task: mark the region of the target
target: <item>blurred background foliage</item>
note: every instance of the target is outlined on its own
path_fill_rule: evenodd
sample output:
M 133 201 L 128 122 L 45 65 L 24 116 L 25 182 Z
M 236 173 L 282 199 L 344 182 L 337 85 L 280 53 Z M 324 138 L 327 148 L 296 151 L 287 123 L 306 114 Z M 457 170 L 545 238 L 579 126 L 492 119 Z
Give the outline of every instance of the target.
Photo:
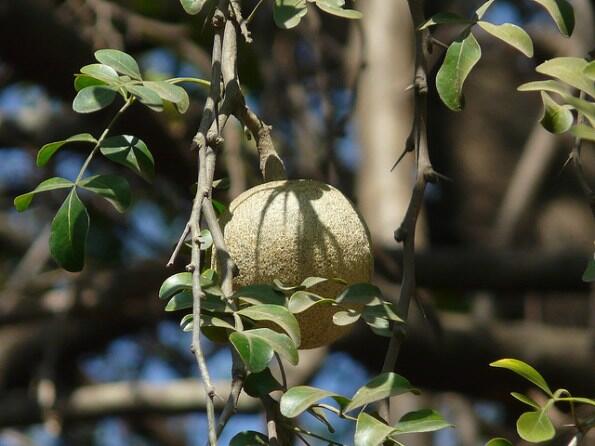
M 204 445 L 206 421 L 188 334 L 180 331 L 176 316 L 164 315 L 156 291 L 168 273 L 165 264 L 189 213 L 196 168 L 195 155 L 187 149 L 199 123 L 206 90 L 190 86 L 191 106 L 184 116 L 167 107 L 160 115 L 136 105 L 117 125 L 117 130 L 141 136 L 156 158 L 156 177 L 152 185 L 125 173 L 134 193 L 132 209 L 122 216 L 97 197 L 86 197 L 93 216 L 86 269 L 78 275 L 59 270 L 47 253 L 48 224 L 60 201 L 52 192 L 24 215 L 12 208 L 12 200 L 49 176 L 75 177 L 86 154 L 78 144 L 66 146 L 43 170 L 35 167 L 36 151 L 44 144 L 80 132 L 99 133 L 114 111 L 79 116 L 71 110 L 74 73 L 93 60 L 93 50 L 110 47 L 133 53 L 147 79 L 186 76 L 208 78 L 211 32 L 205 16 L 187 16 L 176 0 L 1 0 L 0 5 L 0 379 L 0 445 Z M 436 170 L 454 180 L 429 187 L 418 240 L 418 301 L 397 370 L 424 390 L 424 398 L 400 396 L 396 408 L 403 413 L 425 405 L 437 408 L 457 429 L 406 439 L 408 445 L 476 445 L 495 435 L 514 438 L 514 421 L 521 408 L 507 393 L 526 390 L 522 381 L 490 370 L 488 363 L 505 355 L 529 360 L 553 384 L 590 397 L 595 393 L 595 299 L 580 277 L 593 249 L 592 218 L 572 169 L 563 167 L 572 143 L 570 136 L 552 136 L 540 128 L 540 97 L 515 91 L 517 86 L 535 78 L 534 66 L 560 54 L 584 57 L 593 47 L 593 2 L 574 0 L 577 23 L 572 39 L 560 37 L 546 14 L 529 2 L 499 0 L 488 12 L 488 21 L 522 24 L 535 40 L 535 57 L 531 60 L 477 32 L 484 56 L 465 84 L 466 109 L 456 114 L 442 106 L 431 82 L 429 121 L 430 154 Z M 240 45 L 240 77 L 248 102 L 273 129 L 275 142 L 292 178 L 316 178 L 337 186 L 358 205 L 371 229 L 375 247 L 376 281 L 388 298 L 398 296 L 400 251 L 392 236 L 407 207 L 414 177 L 411 158 L 390 171 L 403 148 L 411 125 L 412 29 L 405 1 L 360 0 L 355 4 L 364 14 L 362 21 L 346 21 L 312 10 L 297 28 L 287 31 L 274 26 L 269 0 L 261 4 L 250 25 L 255 43 Z M 307 352 L 301 368 L 289 371 L 293 384 L 305 383 L 350 395 L 379 370 L 386 345 L 362 327 L 329 348 Z M 237 124 L 225 129 L 224 155 L 218 158 L 217 178 L 229 177 L 230 189 L 216 191 L 216 199 L 224 203 L 260 181 L 255 147 Z M 264 419 L 253 402 L 246 399 L 226 429 L 221 445 L 241 429 L 263 429 Z M 223 386 L 230 377 L 230 353 L 216 344 L 206 344 L 212 378 Z M 469 16 L 479 3 L 471 0 L 428 1 L 427 14 L 449 10 Z M 595 174 L 594 148 L 585 144 L 583 165 L 588 177 Z M 337 419 L 335 440 L 348 442 L 354 435 Z M 90 171 L 119 172 L 120 167 L 97 160 Z M 452 28 L 444 28 L 434 36 L 447 43 L 456 36 Z M 444 51 L 435 45 L 431 61 L 434 76 Z M 569 422 L 569 414 L 559 409 L 552 418 L 559 427 Z M 564 428 L 552 444 L 566 444 Z M 314 419 L 304 419 L 304 426 L 320 430 Z M 258 2 L 246 0 L 243 9 L 250 12 Z

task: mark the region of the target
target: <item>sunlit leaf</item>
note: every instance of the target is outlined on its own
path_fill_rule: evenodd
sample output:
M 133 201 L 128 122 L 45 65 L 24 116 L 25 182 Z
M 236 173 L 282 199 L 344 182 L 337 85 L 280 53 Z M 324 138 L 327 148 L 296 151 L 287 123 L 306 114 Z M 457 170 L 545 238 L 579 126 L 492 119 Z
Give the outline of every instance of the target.
M 569 130 L 574 121 L 574 117 L 569 106 L 565 105 L 560 105 L 549 96 L 546 92 L 542 91 L 541 95 L 544 107 L 543 115 L 540 122 L 545 129 L 554 134 L 560 134 Z
M 187 93 L 183 88 L 164 81 L 144 81 L 143 85 L 158 94 L 161 99 L 171 102 L 176 105 L 177 110 L 181 113 L 185 113 L 189 106 L 189 97 Z
M 76 272 L 82 270 L 84 265 L 85 251 L 85 247 L 89 226 L 89 216 L 86 209 L 73 188 L 60 208 L 52 221 L 49 243 L 51 255 L 61 267 L 69 271 Z
M 584 70 L 587 66 L 587 60 L 576 57 L 558 57 L 549 60 L 536 67 L 537 72 L 553 77 L 562 81 L 571 86 L 583 91 L 595 98 L 595 87 L 592 81 L 585 75 Z
M 425 409 L 417 411 L 411 412 L 404 415 L 393 427 L 398 431 L 397 434 L 431 432 L 454 426 L 446 421 L 438 412 L 430 409 Z
M 284 306 L 267 304 L 261 304 L 259 305 L 249 306 L 238 311 L 238 314 L 242 315 L 250 319 L 258 321 L 270 321 L 277 325 L 286 332 L 298 347 L 300 343 L 300 331 L 298 321 Z
M 493 4 L 495 0 L 488 0 L 485 2 L 476 10 L 475 15 L 477 19 L 478 20 L 482 19 L 485 14 L 492 5 Z
M 345 326 L 353 324 L 359 320 L 361 316 L 361 313 L 354 310 L 349 309 L 345 310 L 336 312 L 333 316 L 333 324 L 340 326 Z
M 552 392 L 545 380 L 539 372 L 527 363 L 516 359 L 506 358 L 491 363 L 490 366 L 509 370 L 521 376 L 536 385 L 549 395 L 552 396 Z
M 327 397 L 335 398 L 340 396 L 333 392 L 309 386 L 296 386 L 291 388 L 281 397 L 280 404 L 281 413 L 288 418 L 295 418 L 304 412 L 314 404 Z
M 154 111 L 159 112 L 163 110 L 163 101 L 159 94 L 153 90 L 147 87 L 138 85 L 130 85 L 125 88 L 133 95 L 142 103 Z
M 306 291 L 300 290 L 293 293 L 289 300 L 288 308 L 291 313 L 296 314 L 303 312 L 309 309 L 315 305 L 330 305 L 334 304 L 334 301 L 330 299 L 326 299 L 313 293 Z
M 590 61 L 587 65 L 583 70 L 583 72 L 587 77 L 593 81 L 595 81 L 595 61 Z
M 485 446 L 513 446 L 512 443 L 507 440 L 503 438 L 493 438 L 487 442 Z
M 293 342 L 287 335 L 278 333 L 266 328 L 231 333 L 229 338 L 234 347 L 248 368 L 252 372 L 259 372 L 265 369 L 268 365 L 273 356 L 274 352 L 278 353 L 292 364 L 296 365 L 298 361 L 298 355 L 296 346 Z
M 97 141 L 91 134 L 87 133 L 80 134 L 74 135 L 64 140 L 54 142 L 46 144 L 38 151 L 36 163 L 39 168 L 45 166 L 52 156 L 64 145 L 68 143 L 81 142 L 85 142 L 95 144 Z
M 556 24 L 560 32 L 564 35 L 568 37 L 572 34 L 575 24 L 574 11 L 572 5 L 566 0 L 532 0 L 544 7 Z
M 571 132 L 573 135 L 581 139 L 586 140 L 595 141 L 595 129 L 586 125 L 583 124 L 572 127 Z M 594 278 L 595 281 L 595 275 Z M 594 268 L 595 270 L 595 265 Z
M 123 212 L 130 206 L 131 198 L 130 186 L 125 178 L 115 175 L 98 175 L 85 178 L 79 182 L 78 186 L 95 193 L 101 196 L 111 203 L 119 212 Z
M 101 64 L 91 64 L 85 66 L 80 69 L 81 73 L 94 78 L 102 81 L 108 84 L 113 84 L 117 83 L 119 79 L 118 74 L 113 68 L 107 65 Z
M 102 81 L 90 76 L 82 74 L 75 74 L 74 85 L 75 91 L 79 92 L 81 90 L 87 87 L 101 85 L 108 85 L 103 81 Z
M 555 436 L 555 429 L 545 410 L 526 412 L 521 415 L 517 421 L 517 430 L 521 438 L 527 441 L 534 443 L 542 442 L 550 440 Z
M 14 205 L 17 211 L 21 212 L 28 209 L 34 197 L 37 193 L 54 190 L 73 187 L 75 185 L 72 181 L 59 177 L 55 177 L 42 181 L 34 190 L 18 196 L 14 199 Z
M 95 52 L 95 58 L 100 62 L 112 68 L 119 73 L 131 77 L 132 79 L 141 80 L 141 76 L 138 64 L 133 57 L 126 53 L 118 50 L 110 49 L 102 49 Z
M 201 10 L 205 3 L 205 0 L 180 0 L 180 2 L 186 13 L 193 15 L 198 14 Z
M 483 21 L 479 21 L 478 25 L 487 32 L 492 35 L 510 45 L 518 50 L 528 57 L 533 57 L 533 43 L 531 37 L 523 29 L 516 25 L 508 23 L 497 25 Z
M 519 401 L 534 408 L 539 410 L 541 408 L 538 403 L 536 403 L 533 399 L 526 395 L 519 393 L 515 392 L 511 392 L 511 396 L 512 396 Z
M 361 12 L 356 10 L 350 9 L 346 9 L 342 7 L 344 5 L 339 5 L 336 1 L 330 0 L 316 0 L 316 5 L 323 11 L 330 14 L 340 17 L 350 19 L 360 19 L 362 16 Z
M 345 305 L 365 305 L 375 303 L 382 303 L 382 293 L 378 287 L 369 283 L 359 283 L 348 286 L 336 299 L 337 302 Z
M 362 406 L 390 397 L 410 392 L 414 393 L 418 392 L 407 379 L 400 375 L 391 372 L 389 373 L 384 373 L 374 378 L 358 390 L 352 399 L 351 403 L 344 409 L 350 411 Z
M 466 79 L 473 68 L 481 58 L 481 48 L 472 33 L 468 32 L 458 37 L 449 47 L 442 65 L 437 74 L 436 81 L 436 85 L 440 98 L 447 107 L 454 111 L 458 111 L 462 110 L 464 106 L 463 85 Z
M 377 419 L 365 412 L 361 412 L 357 418 L 356 429 L 354 439 L 354 446 L 377 446 L 382 444 L 389 436 L 395 432 L 394 428 Z
M 558 81 L 550 80 L 544 81 L 534 81 L 522 84 L 516 89 L 519 91 L 546 91 L 562 95 L 568 94 L 568 87 L 564 84 Z

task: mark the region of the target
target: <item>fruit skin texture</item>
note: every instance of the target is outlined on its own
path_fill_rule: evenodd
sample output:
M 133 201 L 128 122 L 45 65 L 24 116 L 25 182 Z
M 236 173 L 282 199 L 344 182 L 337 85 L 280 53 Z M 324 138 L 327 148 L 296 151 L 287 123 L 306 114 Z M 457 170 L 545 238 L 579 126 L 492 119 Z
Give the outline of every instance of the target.
M 224 237 L 231 256 L 239 267 L 239 274 L 234 280 L 234 289 L 253 284 L 264 283 L 271 284 L 276 278 L 286 285 L 298 285 L 307 277 L 339 278 L 350 284 L 370 281 L 373 270 L 373 259 L 369 232 L 363 220 L 351 203 L 341 192 L 329 185 L 313 180 L 284 180 L 265 183 L 246 191 L 233 200 L 228 211 L 222 218 Z M 302 338 L 301 349 L 313 348 L 329 344 L 348 332 L 352 326 L 338 326 L 333 324 L 332 315 L 341 308 L 319 304 L 301 313 L 295 314 L 300 326 Z M 336 298 L 346 285 L 333 281 L 329 281 L 308 290 L 327 298 Z

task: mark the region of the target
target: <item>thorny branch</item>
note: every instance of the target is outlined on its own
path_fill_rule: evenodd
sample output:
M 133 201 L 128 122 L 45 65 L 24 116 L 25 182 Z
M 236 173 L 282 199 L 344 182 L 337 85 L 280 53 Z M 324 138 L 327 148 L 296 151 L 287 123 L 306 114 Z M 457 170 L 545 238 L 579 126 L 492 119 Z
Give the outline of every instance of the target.
M 433 169 L 429 158 L 427 138 L 427 57 L 430 36 L 428 30 L 418 30 L 424 22 L 424 0 L 409 0 L 409 7 L 415 31 L 415 46 L 416 50 L 414 80 L 414 100 L 415 108 L 413 125 L 411 135 L 408 141 L 412 142 L 412 148 L 416 155 L 417 169 L 417 178 L 405 216 L 400 226 L 395 232 L 395 241 L 403 243 L 403 276 L 401 284 L 399 300 L 397 306 L 400 317 L 406 322 L 410 304 L 415 292 L 415 232 L 417 220 L 422 206 L 426 187 L 429 182 L 435 182 L 439 176 Z M 382 368 L 382 372 L 390 372 L 394 370 L 399 351 L 405 336 L 405 331 L 403 325 L 395 325 Z M 385 399 L 379 407 L 380 414 L 384 419 L 390 422 L 390 399 Z

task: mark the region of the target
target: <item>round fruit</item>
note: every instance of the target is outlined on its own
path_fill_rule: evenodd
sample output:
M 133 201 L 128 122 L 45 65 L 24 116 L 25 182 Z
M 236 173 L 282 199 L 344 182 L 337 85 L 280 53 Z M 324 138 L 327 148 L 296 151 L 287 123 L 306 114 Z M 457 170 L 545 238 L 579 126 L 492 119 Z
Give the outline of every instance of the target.
M 239 267 L 239 274 L 234 280 L 234 289 L 253 284 L 272 283 L 275 278 L 287 285 L 298 285 L 308 277 L 340 278 L 348 284 L 370 281 L 373 269 L 373 262 L 369 232 L 363 220 L 351 203 L 341 192 L 329 185 L 314 180 L 284 180 L 265 183 L 241 193 L 230 205 L 229 211 L 222 219 L 224 238 L 231 256 Z M 302 341 L 300 348 L 305 349 L 327 345 L 347 333 L 351 326 L 338 326 L 333 323 L 333 316 L 340 308 L 322 304 L 318 304 L 295 315 L 300 325 Z M 346 286 L 336 281 L 328 281 L 313 287 L 311 291 L 327 298 L 335 298 Z

